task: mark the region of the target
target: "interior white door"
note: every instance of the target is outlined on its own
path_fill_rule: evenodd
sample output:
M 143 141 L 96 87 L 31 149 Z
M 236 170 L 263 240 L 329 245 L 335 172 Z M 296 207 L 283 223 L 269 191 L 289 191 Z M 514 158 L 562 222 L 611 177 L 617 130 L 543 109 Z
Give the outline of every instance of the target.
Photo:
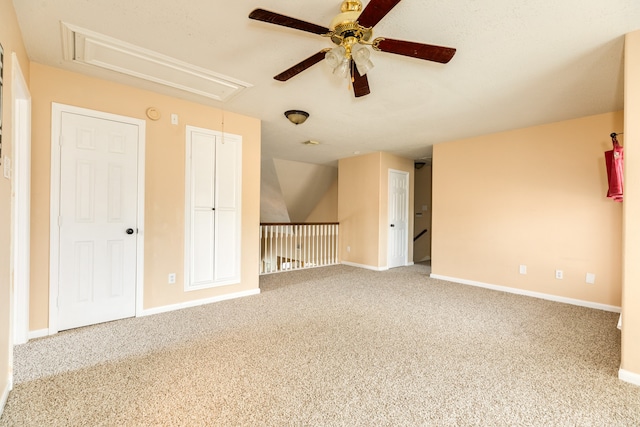
M 409 175 L 407 172 L 390 170 L 388 191 L 389 195 L 389 204 L 388 219 L 389 223 L 388 244 L 388 268 L 403 266 L 407 264 L 408 238 Z
M 138 127 L 132 124 L 67 112 L 61 114 L 60 161 L 60 187 L 58 305 L 58 331 L 128 317 L 135 316 L 136 288 L 137 201 Z

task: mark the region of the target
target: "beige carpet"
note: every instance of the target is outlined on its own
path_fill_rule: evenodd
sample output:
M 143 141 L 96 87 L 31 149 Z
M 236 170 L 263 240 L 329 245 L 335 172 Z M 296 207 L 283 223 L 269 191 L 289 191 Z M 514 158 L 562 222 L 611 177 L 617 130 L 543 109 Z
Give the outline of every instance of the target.
M 429 279 L 427 266 L 417 265 L 378 273 L 342 265 L 261 277 L 260 295 L 144 318 L 124 320 L 61 333 L 16 347 L 16 384 L 0 422 L 0 426 L 469 426 L 640 426 L 640 388 L 618 381 L 620 339 L 616 314 Z

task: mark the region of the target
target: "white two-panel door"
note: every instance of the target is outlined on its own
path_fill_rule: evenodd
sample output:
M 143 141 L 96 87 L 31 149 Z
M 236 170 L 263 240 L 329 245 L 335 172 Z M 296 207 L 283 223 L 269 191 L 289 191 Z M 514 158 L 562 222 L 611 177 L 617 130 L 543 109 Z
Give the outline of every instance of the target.
M 241 182 L 242 138 L 237 135 L 224 134 L 211 130 L 191 126 L 187 126 L 186 155 L 186 179 L 185 200 L 186 204 L 185 223 L 185 291 L 194 290 L 232 284 L 240 282 L 241 218 Z
M 389 170 L 389 184 L 388 191 L 389 203 L 388 218 L 389 222 L 388 245 L 388 268 L 392 268 L 407 265 L 408 253 L 408 219 L 409 197 L 409 174 L 406 172 Z
M 60 154 L 59 254 L 58 283 L 58 330 L 62 330 L 134 316 L 136 312 L 136 293 L 137 259 L 136 255 L 137 231 L 138 125 L 67 112 L 61 113 Z

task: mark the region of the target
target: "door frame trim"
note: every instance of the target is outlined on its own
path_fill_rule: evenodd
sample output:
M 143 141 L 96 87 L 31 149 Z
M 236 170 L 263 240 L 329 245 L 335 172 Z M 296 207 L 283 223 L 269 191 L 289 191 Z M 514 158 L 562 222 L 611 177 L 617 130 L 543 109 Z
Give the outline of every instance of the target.
M 144 267 L 144 217 L 145 161 L 146 121 L 139 119 L 104 112 L 52 102 L 51 143 L 50 201 L 50 239 L 49 262 L 49 321 L 48 334 L 52 335 L 58 333 L 58 306 L 57 302 L 59 289 L 59 251 L 60 237 L 58 220 L 60 209 L 60 183 L 61 173 L 60 169 L 61 153 L 60 147 L 61 119 L 63 113 L 72 113 L 100 119 L 116 121 L 134 125 L 138 127 L 138 160 L 137 189 L 138 193 L 137 204 L 137 224 L 138 232 L 136 236 L 136 289 L 135 296 L 136 318 L 143 314 Z
M 29 304 L 30 282 L 30 201 L 31 187 L 30 183 L 31 167 L 31 95 L 15 52 L 11 54 L 12 62 L 12 98 L 13 154 L 12 187 L 14 195 L 12 213 L 12 268 L 13 294 L 12 298 L 13 310 L 12 321 L 13 345 L 26 343 L 29 338 Z
M 409 259 L 408 260 L 409 248 L 409 210 L 410 202 L 409 204 L 410 190 L 410 172 L 399 170 L 388 168 L 387 187 L 387 230 L 387 269 L 392 268 L 390 265 L 390 255 L 391 241 L 390 236 L 391 232 L 388 226 L 389 222 L 389 212 L 391 208 L 389 201 L 390 201 L 391 189 L 391 179 L 392 173 L 402 174 L 406 182 L 406 192 L 405 219 L 406 223 L 405 234 L 405 241 L 407 242 L 407 246 L 405 249 L 404 262 L 402 266 L 408 265 Z

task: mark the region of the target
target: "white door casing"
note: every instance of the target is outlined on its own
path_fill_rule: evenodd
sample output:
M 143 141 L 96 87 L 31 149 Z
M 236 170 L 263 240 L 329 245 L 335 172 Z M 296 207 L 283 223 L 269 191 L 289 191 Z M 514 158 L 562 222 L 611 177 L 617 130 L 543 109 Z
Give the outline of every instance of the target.
M 388 201 L 388 221 L 389 225 L 388 240 L 387 267 L 392 268 L 407 265 L 408 247 L 408 220 L 409 198 L 409 172 L 389 170 Z
M 242 136 L 227 134 L 201 128 L 186 126 L 185 200 L 185 254 L 184 289 L 187 291 L 231 284 L 240 282 L 241 167 L 242 153 Z
M 31 157 L 31 97 L 16 54 L 12 53 L 12 89 L 13 156 L 12 187 L 13 202 L 12 221 L 12 253 L 13 301 L 13 345 L 22 344 L 28 342 L 29 324 L 30 241 L 30 193 Z
M 50 334 L 67 329 L 133 316 L 141 311 L 142 285 L 144 162 L 144 121 L 136 119 L 72 107 L 54 104 L 52 118 L 51 243 L 50 282 Z

